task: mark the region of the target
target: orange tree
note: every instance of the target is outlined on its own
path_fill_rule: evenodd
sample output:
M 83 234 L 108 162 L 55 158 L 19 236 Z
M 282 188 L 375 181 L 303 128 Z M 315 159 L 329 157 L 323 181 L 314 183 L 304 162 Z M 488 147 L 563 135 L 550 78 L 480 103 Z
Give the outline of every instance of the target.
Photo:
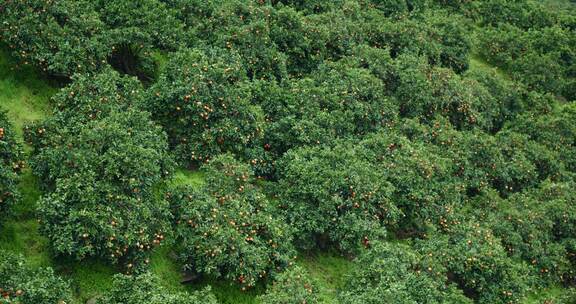
M 292 231 L 274 211 L 273 207 L 266 197 L 254 184 L 254 176 L 249 166 L 235 161 L 229 153 L 212 159 L 205 167 L 206 173 L 206 185 L 201 189 L 179 188 L 172 190 L 168 197 L 174 210 L 177 223 L 175 232 L 179 245 L 181 255 L 188 269 L 199 273 L 221 277 L 237 282 L 243 289 L 255 286 L 258 281 L 265 280 L 292 263 L 295 253 L 292 247 Z
M 177 158 L 185 164 L 196 164 L 201 163 L 222 152 L 232 152 L 242 155 L 245 149 L 261 135 L 261 111 L 250 103 L 250 93 L 246 80 L 246 72 L 239 58 L 235 53 L 222 49 L 189 49 L 174 54 L 157 83 L 148 90 L 144 107 L 152 113 L 155 120 L 163 125 L 169 136 L 171 146 L 175 151 Z
M 80 259 L 86 256 L 100 256 L 114 261 L 126 261 L 145 256 L 150 249 L 167 239 L 170 228 L 171 215 L 167 203 L 158 197 L 156 189 L 172 172 L 172 161 L 168 154 L 167 137 L 160 127 L 153 123 L 149 114 L 132 106 L 131 102 L 137 100 L 138 88 L 131 79 L 120 77 L 114 73 L 90 78 L 78 77 L 77 81 L 54 98 L 54 103 L 61 109 L 53 117 L 27 128 L 26 137 L 34 148 L 30 162 L 34 173 L 40 178 L 41 186 L 47 191 L 38 204 L 42 232 L 49 238 L 56 253 L 70 255 Z
M 325 147 L 305 147 L 291 150 L 284 156 L 279 165 L 279 206 L 285 215 L 291 227 L 295 228 L 295 239 L 300 247 L 308 249 L 333 245 L 345 252 L 353 252 L 362 246 L 367 246 L 370 241 L 382 238 L 386 235 L 385 226 L 397 222 L 401 214 L 392 197 L 394 186 L 385 179 L 385 174 L 362 156 L 363 150 L 354 148 L 352 143 L 339 145 L 333 148 Z
M 72 293 L 69 283 L 54 274 L 54 271 L 50 268 L 46 268 L 34 269 L 26 265 L 23 257 L 4 251 L 0 251 L 0 303 L 7 304 L 32 303 L 64 303 L 72 301 Z
M 31 129 L 40 144 L 31 160 L 32 167 L 44 186 L 49 192 L 43 196 L 38 205 L 42 231 L 50 240 L 53 247 L 57 253 L 71 255 L 80 259 L 86 256 L 102 256 L 115 262 L 119 260 L 131 260 L 137 257 L 143 257 L 147 251 L 164 241 L 170 231 L 169 222 L 171 218 L 167 203 L 155 195 L 154 188 L 172 171 L 167 152 L 166 137 L 159 127 L 152 123 L 147 113 L 130 109 L 126 111 L 113 111 L 107 117 L 85 123 L 64 122 L 53 119 Z
M 377 242 L 371 247 L 354 260 L 355 267 L 353 272 L 347 277 L 345 288 L 339 294 L 340 304 L 351 304 L 402 303 L 420 303 L 433 304 L 448 303 L 471 304 L 472 300 L 465 297 L 455 284 L 446 282 L 446 277 L 436 269 L 424 265 L 422 256 L 407 245 L 397 243 Z
M 315 280 L 311 278 L 308 272 L 303 268 L 299 266 L 293 266 L 283 271 L 272 284 L 268 286 L 265 294 L 258 297 L 261 303 L 274 304 L 299 304 L 303 303 L 312 304 L 319 304 L 317 284 Z
M 544 285 L 551 282 L 570 284 L 576 281 L 575 261 L 576 249 L 576 207 L 569 202 L 574 201 L 574 196 L 571 190 L 574 186 L 572 182 L 558 183 L 546 181 L 540 187 L 512 195 L 508 200 L 499 199 L 493 195 L 486 196 L 484 200 L 477 200 L 490 202 L 478 206 L 480 210 L 490 210 L 482 212 L 484 220 L 490 224 L 496 236 L 500 238 L 509 256 L 518 259 L 522 259 L 531 265 L 535 277 L 540 277 Z
M 179 292 L 170 292 L 160 284 L 158 277 L 148 272 L 145 272 L 137 275 L 125 275 L 119 274 L 114 276 L 112 289 L 107 292 L 96 300 L 96 304 L 138 304 L 142 303 L 184 304 L 217 304 L 216 298 L 211 293 L 209 287 L 193 293 Z
M 19 193 L 17 187 L 18 179 L 17 174 L 23 167 L 23 158 L 21 146 L 16 140 L 15 132 L 13 126 L 7 117 L 6 112 L 0 109 L 0 216 L 5 217 L 5 216 L 9 209 L 19 198 Z
M 465 192 L 465 182 L 454 177 L 457 168 L 452 158 L 443 155 L 443 151 L 432 145 L 427 145 L 409 139 L 392 131 L 383 131 L 368 135 L 356 145 L 363 149 L 376 170 L 380 171 L 384 179 L 394 186 L 391 199 L 397 207 L 401 210 L 403 215 L 395 226 L 398 235 L 418 235 L 426 232 L 433 227 L 441 228 L 454 220 L 458 210 L 463 205 Z
M 290 149 L 304 146 L 329 145 L 336 139 L 362 136 L 374 131 L 387 128 L 396 122 L 398 109 L 394 100 L 386 96 L 382 81 L 371 74 L 369 70 L 357 67 L 351 67 L 345 62 L 321 65 L 313 75 L 296 80 L 286 84 L 278 84 L 266 82 L 255 82 L 252 86 L 254 100 L 260 105 L 265 115 L 264 133 L 261 140 L 260 149 L 250 149 L 250 158 L 259 175 L 274 177 L 276 160 Z
M 174 49 L 180 44 L 177 40 L 185 37 L 183 25 L 175 16 L 175 11 L 168 8 L 160 0 L 130 1 L 116 1 L 112 3 L 101 1 L 79 1 L 25 0 L 23 1 L 8 1 L 2 5 L 0 36 L 21 60 L 25 64 L 34 64 L 49 74 L 67 78 L 76 73 L 93 72 L 110 65 L 125 73 L 137 75 L 143 79 L 150 79 L 154 67 L 150 55 L 151 48 Z
M 417 242 L 417 249 L 423 257 L 422 266 L 430 272 L 440 274 L 445 273 L 451 282 L 457 284 L 459 288 L 463 290 L 465 295 L 480 303 L 511 303 L 523 298 L 533 283 L 533 279 L 529 275 L 530 270 L 527 264 L 508 257 L 505 249 L 502 245 L 500 239 L 494 235 L 492 231 L 473 221 L 465 221 L 453 226 L 446 234 L 432 234 L 425 240 Z

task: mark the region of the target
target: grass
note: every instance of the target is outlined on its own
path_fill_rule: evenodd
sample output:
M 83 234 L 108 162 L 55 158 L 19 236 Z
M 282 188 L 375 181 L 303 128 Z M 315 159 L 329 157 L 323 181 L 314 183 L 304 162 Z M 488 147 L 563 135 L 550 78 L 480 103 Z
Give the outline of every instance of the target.
M 546 0 L 542 1 L 544 5 L 553 10 L 572 10 L 576 9 L 576 2 L 569 0 Z
M 318 283 L 320 303 L 335 303 L 338 289 L 342 288 L 344 284 L 346 276 L 352 268 L 352 261 L 334 253 L 317 253 L 304 256 L 299 262 L 300 265 L 307 269 L 310 274 Z
M 0 231 L 0 239 L 1 249 L 23 255 L 29 264 L 35 267 L 41 267 L 50 266 L 52 262 L 47 250 L 48 246 L 48 240 L 42 236 L 40 234 L 38 230 L 39 224 L 35 219 L 23 220 L 11 219 L 5 223 Z
M 574 290 L 566 289 L 558 286 L 549 288 L 540 290 L 528 296 L 522 303 L 525 304 L 530 304 L 553 303 L 559 303 L 557 304 L 565 303 L 569 302 L 563 302 L 567 296 L 568 298 L 571 292 L 573 297 Z M 566 301 L 570 301 L 567 298 Z
M 478 71 L 493 72 L 502 79 L 510 81 L 511 80 L 509 75 L 502 69 L 500 67 L 496 67 L 488 63 L 478 55 L 474 55 L 470 56 L 470 61 L 469 70 L 472 71 Z
M 45 118 L 50 113 L 49 99 L 58 89 L 51 86 L 35 72 L 33 68 L 27 66 L 19 68 L 17 63 L 5 49 L 0 48 L 0 108 L 8 111 L 9 118 L 15 126 L 17 135 L 22 139 L 22 127 L 32 121 Z M 38 229 L 39 225 L 35 217 L 35 205 L 40 195 L 37 180 L 32 174 L 30 169 L 24 169 L 18 187 L 23 198 L 13 209 L 13 215 L 6 220 L 0 230 L 0 243 L 2 249 L 22 254 L 31 266 L 51 266 L 51 258 L 47 251 L 48 240 L 39 234 Z
M 173 249 L 171 246 L 163 245 L 155 250 L 151 257 L 150 262 L 151 260 L 150 266 L 151 272 L 159 277 L 163 286 L 164 287 L 169 290 L 177 292 L 186 290 L 185 286 L 180 283 L 182 277 L 181 274 L 181 265 L 176 261 L 172 255 Z
M 112 277 L 119 271 L 106 262 L 95 259 L 86 259 L 81 261 L 77 261 L 68 259 L 60 259 L 55 261 L 52 265 L 58 273 L 71 282 L 71 286 L 75 296 L 76 303 L 84 303 L 88 300 L 103 293 L 112 287 Z
M 47 80 L 40 77 L 32 67 L 26 66 L 18 66 L 17 62 L 10 56 L 6 50 L 0 48 L 0 107 L 8 111 L 9 116 L 16 128 L 17 133 L 22 137 L 22 129 L 25 124 L 33 121 L 42 119 L 47 116 L 50 112 L 49 98 L 57 92 L 57 88 L 48 84 Z
M 194 188 L 200 188 L 205 183 L 204 176 L 204 172 L 200 171 L 193 171 L 185 169 L 178 169 L 175 173 L 172 182 L 172 186 L 190 185 Z

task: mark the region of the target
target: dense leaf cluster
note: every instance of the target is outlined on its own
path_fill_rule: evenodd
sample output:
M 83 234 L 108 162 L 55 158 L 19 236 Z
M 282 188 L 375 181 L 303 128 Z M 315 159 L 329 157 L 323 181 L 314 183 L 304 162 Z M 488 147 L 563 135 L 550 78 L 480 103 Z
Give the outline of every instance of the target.
M 156 189 L 171 172 L 172 164 L 169 156 L 166 135 L 151 119 L 149 114 L 131 105 L 138 101 L 141 89 L 135 80 L 123 77 L 112 71 L 93 77 L 78 77 L 75 82 L 55 96 L 53 100 L 60 110 L 56 115 L 38 124 L 27 127 L 27 138 L 34 148 L 31 165 L 47 193 L 40 200 L 38 208 L 43 231 L 49 238 L 56 252 L 82 258 L 86 256 L 100 256 L 115 261 L 120 259 L 126 261 L 139 257 L 165 240 L 171 231 L 168 203 L 158 196 Z
M 260 303 L 279 304 L 299 304 L 304 303 L 311 304 L 315 304 L 319 303 L 317 285 L 315 281 L 310 277 L 306 270 L 298 266 L 295 266 L 282 272 L 274 282 L 271 287 L 268 288 L 265 294 L 259 297 Z
M 340 303 L 347 304 L 356 304 L 365 303 L 369 304 L 382 303 L 424 303 L 428 304 L 437 303 L 473 303 L 453 284 L 447 284 L 439 270 L 431 267 L 426 264 L 424 256 L 412 250 L 409 246 L 397 244 L 376 243 L 372 248 L 357 258 L 356 263 L 361 266 L 349 275 L 346 288 L 340 294 Z
M 138 304 L 142 303 L 159 304 L 217 304 L 215 297 L 211 293 L 209 287 L 197 292 L 192 293 L 176 292 L 170 292 L 159 284 L 159 278 L 148 272 L 137 275 L 125 275 L 119 274 L 114 277 L 112 289 L 96 300 L 96 304 Z
M 0 303 L 5 304 L 21 304 L 44 303 L 70 303 L 72 296 L 71 289 L 69 283 L 54 274 L 54 271 L 50 268 L 45 268 L 35 269 L 25 264 L 23 257 L 4 251 L 0 251 Z
M 517 303 L 536 288 L 555 286 L 573 287 L 576 281 L 576 214 L 573 190 L 576 180 L 576 24 L 573 10 L 555 10 L 533 0 L 348 0 L 326 1 L 276 0 L 217 0 L 75 1 L 28 0 L 7 2 L 0 7 L 0 36 L 20 59 L 70 81 L 53 99 L 55 116 L 26 128 L 26 140 L 33 146 L 31 166 L 46 192 L 39 203 L 42 230 L 57 253 L 79 257 L 98 256 L 129 263 L 166 240 L 173 240 L 187 270 L 236 282 L 243 289 L 274 280 L 261 300 L 272 303 L 317 302 L 313 283 L 301 268 L 292 266 L 297 250 L 333 250 L 356 258 L 356 268 L 338 299 L 344 303 Z M 119 277 L 108 302 L 140 302 L 140 292 L 160 302 L 197 301 L 161 293 L 150 276 Z M 20 153 L 7 126 L 1 173 L 11 195 Z M 167 185 L 175 158 L 180 166 L 205 173 L 206 181 L 201 188 Z
M 16 135 L 13 125 L 8 119 L 6 112 L 0 108 L 0 217 L 4 218 L 8 214 L 10 207 L 14 205 L 19 199 L 20 195 L 17 187 L 18 181 L 18 172 L 20 172 L 24 165 L 23 161 L 22 148 L 19 142 L 17 142 Z M 2 220 L 0 220 L 0 227 L 2 223 Z
M 238 162 L 228 153 L 211 160 L 206 168 L 206 184 L 202 189 L 178 188 L 170 193 L 168 198 L 174 209 L 177 222 L 176 233 L 183 257 L 186 263 L 185 267 L 192 271 L 222 277 L 239 283 L 243 288 L 255 286 L 257 282 L 272 276 L 292 263 L 295 253 L 292 247 L 292 229 L 277 216 L 273 206 L 262 192 L 253 183 L 254 177 L 249 166 Z
M 68 77 L 76 73 L 83 73 L 96 71 L 111 65 L 123 72 L 146 79 L 150 77 L 154 69 L 150 51 L 155 47 L 163 49 L 176 49 L 183 38 L 183 24 L 175 18 L 175 13 L 159 0 L 136 1 L 116 1 L 112 3 L 105 1 L 85 1 L 67 0 L 63 1 L 43 0 L 26 0 L 24 1 L 7 1 L 2 8 L 0 37 L 25 64 L 33 64 L 52 75 Z

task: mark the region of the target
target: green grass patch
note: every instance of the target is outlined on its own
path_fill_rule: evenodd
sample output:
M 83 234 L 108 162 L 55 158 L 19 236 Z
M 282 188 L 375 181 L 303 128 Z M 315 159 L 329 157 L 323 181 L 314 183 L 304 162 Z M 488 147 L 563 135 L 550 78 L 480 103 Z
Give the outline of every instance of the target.
M 31 219 L 35 217 L 36 204 L 41 195 L 38 182 L 37 177 L 33 175 L 30 168 L 26 168 L 20 176 L 20 179 L 18 187 L 19 191 L 21 194 L 21 200 L 12 208 L 15 218 L 20 219 Z
M 101 295 L 112 287 L 113 277 L 119 271 L 112 266 L 110 266 L 108 262 L 90 258 L 82 261 L 77 261 L 69 259 L 60 259 L 56 261 L 53 266 L 58 273 L 71 282 L 71 286 L 74 292 L 77 303 L 83 303 L 92 298 Z
M 510 81 L 511 80 L 509 75 L 502 69 L 498 67 L 491 65 L 487 62 L 477 55 L 474 55 L 470 57 L 470 61 L 469 70 L 472 71 L 477 71 L 492 72 L 494 73 L 501 78 L 501 79 Z
M 521 302 L 524 304 L 530 304 L 553 303 L 571 303 L 573 302 L 568 302 L 570 297 L 574 297 L 576 291 L 573 289 L 566 289 L 559 286 L 548 288 L 538 290 L 530 295 Z
M 49 115 L 50 111 L 49 98 L 56 93 L 58 89 L 48 84 L 47 80 L 39 77 L 34 68 L 27 66 L 19 66 L 16 60 L 12 58 L 6 50 L 0 48 L 0 106 L 8 111 L 9 116 L 16 128 L 17 133 L 21 136 L 23 126 L 32 121 L 39 120 Z
M 317 280 L 318 284 L 320 303 L 335 303 L 338 290 L 344 286 L 346 276 L 353 268 L 352 261 L 335 253 L 315 253 L 302 257 L 298 262 L 301 266 L 305 267 L 312 277 Z
M 5 250 L 18 254 L 22 254 L 29 264 L 34 267 L 47 266 L 51 266 L 51 258 L 48 252 L 48 239 L 39 234 L 39 224 L 35 219 L 23 220 L 18 220 L 12 219 L 7 221 L 0 230 L 0 247 Z
M 204 176 L 204 172 L 200 171 L 193 171 L 185 169 L 178 169 L 175 174 L 172 181 L 171 185 L 175 186 L 188 185 L 192 186 L 194 188 L 199 188 L 203 186 L 205 182 Z
M 152 255 L 150 261 L 150 266 L 151 272 L 158 276 L 163 286 L 169 290 L 174 291 L 186 291 L 186 287 L 180 283 L 182 278 L 181 266 L 174 257 L 172 246 L 163 245 L 156 249 Z

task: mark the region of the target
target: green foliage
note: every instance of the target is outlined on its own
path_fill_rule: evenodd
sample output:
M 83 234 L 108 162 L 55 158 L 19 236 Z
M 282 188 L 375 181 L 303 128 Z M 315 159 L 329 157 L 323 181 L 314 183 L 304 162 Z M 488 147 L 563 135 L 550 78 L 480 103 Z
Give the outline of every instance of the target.
M 569 189 L 573 188 L 572 184 L 558 184 L 546 182 L 541 188 L 517 194 L 502 202 L 497 200 L 492 203 L 495 208 L 487 217 L 495 234 L 502 239 L 502 244 L 507 250 L 510 256 L 523 259 L 534 267 L 534 272 L 539 274 L 545 282 L 573 282 L 576 277 L 574 269 L 574 245 L 576 241 L 576 232 L 573 228 L 576 220 L 576 211 L 571 203 L 574 199 L 573 195 Z
M 50 192 L 43 197 L 39 204 L 43 232 L 49 237 L 56 252 L 68 254 L 81 258 L 90 255 L 97 255 L 110 258 L 113 262 L 122 257 L 130 259 L 150 249 L 163 240 L 170 229 L 168 222 L 171 217 L 166 203 L 155 196 L 154 187 L 170 172 L 165 134 L 149 120 L 149 114 L 135 110 L 113 112 L 106 118 L 91 121 L 83 125 L 65 125 L 57 121 L 49 121 L 36 131 L 43 145 L 32 160 L 32 167 Z
M 430 226 L 435 225 L 444 228 L 454 220 L 455 210 L 462 205 L 465 187 L 461 180 L 453 179 L 456 169 L 452 159 L 442 154 L 442 150 L 416 142 L 412 142 L 405 137 L 388 132 L 379 132 L 366 137 L 359 145 L 365 148 L 374 169 L 381 172 L 382 178 L 394 186 L 391 200 L 402 213 L 396 228 L 399 233 L 417 234 L 426 232 Z
M 551 22 L 543 22 L 551 24 L 538 24 L 521 27 L 512 20 L 508 21 L 493 27 L 487 27 L 479 34 L 479 42 L 481 54 L 490 62 L 500 65 L 508 70 L 513 78 L 527 85 L 529 89 L 553 93 L 570 100 L 575 99 L 574 80 L 576 65 L 574 49 L 576 44 L 574 37 L 574 30 L 563 24 L 555 24 Z
M 254 94 L 264 111 L 268 122 L 265 126 L 263 145 L 272 159 L 294 147 L 330 144 L 337 138 L 345 138 L 364 135 L 373 131 L 385 128 L 394 123 L 397 118 L 397 107 L 392 99 L 386 96 L 381 81 L 370 73 L 367 69 L 359 68 L 351 68 L 344 64 L 331 64 L 320 67 L 313 77 L 299 79 L 286 86 L 267 83 L 257 83 L 254 87 Z M 263 158 L 254 160 L 259 162 L 267 159 Z
M 419 242 L 418 250 L 424 258 L 422 264 L 427 271 L 440 275 L 445 272 L 449 280 L 457 284 L 459 288 L 463 290 L 464 294 L 479 303 L 505 303 L 516 302 L 524 296 L 532 284 L 532 280 L 529 276 L 530 269 L 527 264 L 517 262 L 509 258 L 500 242 L 490 229 L 484 228 L 480 224 L 472 222 L 463 222 L 451 228 L 449 233 L 445 235 L 431 235 L 427 240 Z
M 138 1 L 10 0 L 0 5 L 1 43 L 22 65 L 0 53 L 0 103 L 9 112 L 0 114 L 0 210 L 4 226 L 0 234 L 3 249 L 23 253 L 32 267 L 54 265 L 57 272 L 71 279 L 76 303 L 101 295 L 99 302 L 214 303 L 214 296 L 178 293 L 211 285 L 219 303 L 338 303 L 508 303 L 573 300 L 568 288 L 575 283 L 576 213 L 572 191 L 576 178 L 575 130 L 576 22 L 575 11 L 532 0 L 336 0 L 146 0 Z M 45 101 L 56 91 L 33 76 L 38 67 L 56 84 L 65 85 L 53 99 L 53 116 L 25 127 L 25 150 L 18 143 L 22 126 L 51 114 Z M 200 280 L 187 286 L 179 284 L 182 269 Z M 137 276 L 117 276 L 113 287 L 112 273 L 121 270 Z M 30 168 L 17 179 L 28 153 Z M 296 260 L 294 247 L 305 250 L 303 261 Z M 43 275 L 45 271 L 26 267 L 24 272 Z M 172 155 L 181 165 L 174 177 Z M 161 243 L 166 244 L 155 255 L 149 251 Z M 40 286 L 40 277 L 25 281 Z M 354 268 L 343 256 L 356 259 Z
M 400 20 L 388 19 L 366 22 L 366 39 L 368 45 L 380 48 L 389 48 L 393 57 L 403 54 L 411 54 L 426 57 L 429 63 L 436 65 L 450 68 L 459 73 L 465 71 L 468 67 L 468 57 L 471 47 L 471 42 L 466 35 L 464 21 L 455 17 L 449 18 L 441 11 L 433 11 L 433 13 L 418 14 L 413 18 L 401 18 Z
M 340 294 L 340 303 L 344 304 L 409 303 L 473 303 L 467 298 L 452 284 L 446 284 L 443 277 L 437 274 L 430 268 L 424 267 L 423 257 L 406 245 L 376 242 L 373 246 L 358 257 L 355 261 L 355 269 L 347 278 L 346 288 Z
M 15 203 L 19 201 L 20 194 L 17 188 L 18 182 L 18 178 L 17 174 L 24 167 L 22 151 L 22 146 L 16 141 L 16 135 L 11 122 L 8 119 L 5 111 L 0 108 L 0 216 L 4 219 L 10 209 Z M 0 221 L 0 227 L 1 225 L 3 221 Z
M 237 282 L 243 289 L 254 287 L 258 281 L 268 278 L 292 263 L 295 253 L 292 248 L 292 232 L 289 226 L 274 215 L 274 209 L 262 192 L 254 184 L 254 177 L 249 166 L 238 162 L 229 153 L 212 159 L 206 167 L 206 182 L 203 188 L 198 190 L 185 187 L 174 189 L 168 197 L 174 210 L 177 222 L 176 233 L 181 249 L 181 255 L 185 260 L 188 269 L 196 272 L 220 277 Z
M 523 113 L 510 127 L 513 131 L 525 134 L 535 141 L 543 145 L 550 151 L 557 155 L 559 160 L 556 166 L 563 166 L 567 170 L 573 173 L 576 172 L 576 152 L 573 148 L 576 141 L 576 127 L 573 123 L 576 118 L 576 104 L 570 103 L 541 111 L 527 112 Z
M 304 303 L 311 304 L 315 304 L 319 303 L 317 296 L 318 291 L 315 282 L 310 278 L 308 273 L 302 268 L 298 266 L 294 266 L 279 274 L 273 285 L 268 287 L 266 294 L 259 297 L 260 303 L 279 304 L 299 304 Z
M 57 94 L 52 97 L 52 103 L 56 108 L 57 112 L 56 116 L 61 120 L 77 120 L 84 123 L 93 120 L 97 120 L 106 117 L 114 110 L 126 110 L 131 107 L 135 107 L 141 105 L 143 98 L 143 89 L 142 85 L 136 78 L 128 76 L 123 76 L 111 69 L 107 68 L 101 72 L 93 75 L 85 74 L 77 74 L 72 77 L 72 83 L 65 87 L 59 90 Z
M 233 152 L 240 154 L 256 139 L 261 135 L 260 122 L 262 118 L 259 109 L 250 104 L 250 92 L 246 82 L 246 73 L 238 57 L 223 50 L 215 49 L 200 50 L 194 49 L 177 53 L 171 59 L 157 83 L 149 89 L 144 106 L 153 114 L 154 119 L 164 126 L 178 159 L 186 164 L 203 162 L 220 153 Z
M 290 151 L 283 159 L 279 171 L 280 206 L 290 225 L 296 230 L 295 239 L 301 247 L 308 249 L 318 246 L 325 247 L 331 243 L 344 251 L 354 251 L 371 240 L 384 238 L 386 234 L 384 225 L 396 222 L 401 214 L 392 199 L 393 186 L 385 179 L 383 173 L 369 162 L 362 158 L 361 152 L 348 145 L 343 144 L 333 148 L 307 147 Z
M 109 52 L 106 46 L 100 42 L 105 26 L 96 13 L 89 10 L 91 6 L 88 1 L 60 1 L 56 2 L 40 0 L 27 0 L 25 1 L 11 1 L 6 3 L 2 17 L 3 26 L 0 34 L 24 64 L 33 64 L 38 66 L 44 71 L 52 74 L 68 76 L 76 72 L 81 73 L 97 69 L 103 65 Z
M 27 128 L 27 138 L 34 148 L 31 165 L 41 184 L 48 192 L 42 198 L 38 205 L 44 234 L 49 237 L 56 252 L 82 258 L 86 256 L 97 255 L 115 261 L 119 259 L 129 260 L 141 255 L 163 240 L 170 231 L 169 222 L 171 218 L 167 203 L 157 197 L 155 187 L 172 172 L 172 163 L 167 153 L 168 146 L 165 133 L 150 120 L 150 115 L 130 106 L 130 102 L 137 102 L 140 86 L 131 79 L 120 77 L 115 71 L 90 78 L 77 76 L 76 81 L 53 99 L 61 110 L 57 115 L 42 122 Z
M 22 257 L 4 251 L 0 251 L 0 303 L 5 304 L 25 304 L 48 303 L 65 303 L 71 301 L 71 292 L 69 283 L 54 274 L 53 270 L 50 268 L 33 269 L 26 265 Z
M 44 71 L 53 75 L 68 77 L 76 73 L 83 73 L 96 71 L 110 64 L 122 72 L 146 78 L 150 76 L 150 48 L 154 46 L 162 48 L 175 48 L 180 44 L 177 40 L 184 38 L 183 25 L 176 19 L 174 11 L 170 10 L 159 0 L 139 1 L 116 1 L 112 4 L 99 1 L 79 1 L 69 0 L 63 1 L 27 0 L 25 1 L 10 1 L 3 5 L 2 21 L 3 25 L 0 35 L 24 63 L 37 65 Z
M 401 115 L 405 117 L 416 118 L 424 120 L 432 120 L 436 115 L 441 115 L 449 119 L 453 126 L 460 130 L 465 129 L 480 128 L 488 131 L 494 129 L 496 124 L 502 115 L 501 113 L 503 106 L 500 100 L 491 95 L 487 88 L 477 81 L 467 77 L 461 77 L 449 69 L 439 68 L 430 65 L 422 58 L 410 56 L 402 56 L 396 63 L 391 74 L 389 84 L 399 102 Z
M 217 304 L 216 299 L 211 293 L 209 287 L 199 292 L 191 293 L 171 293 L 159 285 L 158 278 L 150 273 L 142 273 L 144 274 L 130 276 L 128 275 L 117 275 L 114 277 L 113 288 L 102 298 L 98 299 L 96 303 L 109 304 L 137 304 L 141 303 L 162 304 Z
M 469 1 L 469 14 L 474 18 L 479 20 L 482 25 L 496 25 L 508 23 L 524 29 L 539 28 L 551 26 L 560 20 L 557 13 L 546 8 L 537 1 L 515 1 L 489 0 L 487 1 Z

